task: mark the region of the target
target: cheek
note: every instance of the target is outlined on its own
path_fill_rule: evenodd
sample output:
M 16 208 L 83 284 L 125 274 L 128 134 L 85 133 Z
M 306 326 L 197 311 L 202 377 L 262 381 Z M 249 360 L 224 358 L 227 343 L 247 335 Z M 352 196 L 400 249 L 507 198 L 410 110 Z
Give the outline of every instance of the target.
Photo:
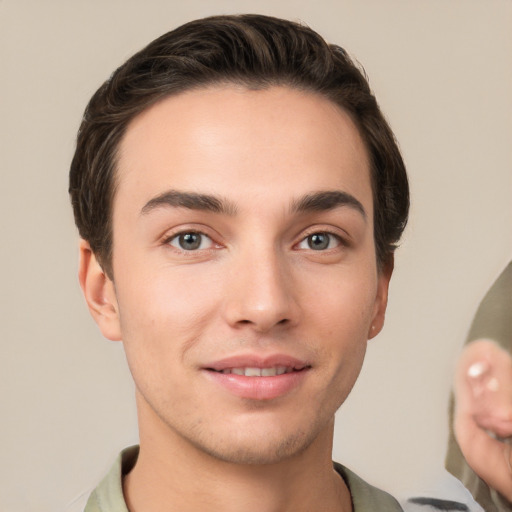
M 127 350 L 145 351 L 158 358 L 158 352 L 170 352 L 183 351 L 198 338 L 205 325 L 216 309 L 220 293 L 214 280 L 202 279 L 198 273 L 167 268 L 154 273 L 138 273 L 136 277 L 120 280 L 117 290 L 118 301 L 123 339 Z
M 369 329 L 372 322 L 377 286 L 375 281 L 366 279 L 339 279 L 339 286 L 329 285 L 309 301 L 314 307 L 316 314 L 316 333 L 310 333 L 310 339 L 317 339 L 317 348 L 330 369 L 328 373 L 333 380 L 331 384 L 333 388 L 343 392 L 341 399 L 345 398 L 360 372 L 366 350 Z
M 368 278 L 368 273 L 359 275 L 354 272 L 348 275 L 346 273 L 315 279 L 316 287 L 307 286 L 303 289 L 310 289 L 309 296 L 305 299 L 307 310 L 314 310 L 325 326 L 331 329 L 351 331 L 357 336 L 361 328 L 371 322 L 376 300 L 377 288 L 377 280 Z

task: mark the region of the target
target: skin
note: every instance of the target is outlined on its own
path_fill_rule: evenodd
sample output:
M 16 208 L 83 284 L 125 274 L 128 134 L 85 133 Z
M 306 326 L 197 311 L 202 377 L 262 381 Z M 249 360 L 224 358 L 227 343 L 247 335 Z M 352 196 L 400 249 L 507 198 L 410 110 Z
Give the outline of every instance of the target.
M 495 489 L 512 502 L 512 467 L 511 452 L 512 430 L 512 356 L 492 340 L 480 339 L 472 342 L 465 347 L 457 364 L 455 380 L 455 397 L 456 403 L 454 421 L 455 436 L 467 462 L 477 475 L 485 481 L 491 488 Z
M 124 491 L 131 512 L 163 510 L 171 502 L 176 510 L 301 510 L 348 511 L 352 508 L 347 488 L 331 466 L 334 415 L 349 393 L 359 373 L 369 339 L 382 329 L 392 264 L 378 271 L 375 254 L 372 193 L 367 152 L 352 119 L 327 99 L 280 86 L 258 91 L 220 85 L 167 98 L 134 119 L 122 140 L 113 213 L 113 282 L 106 277 L 86 242 L 81 243 L 80 280 L 91 311 L 103 334 L 111 340 L 122 340 L 136 387 L 141 449 L 136 466 L 124 480 Z M 263 357 L 282 353 L 308 363 L 298 385 L 274 398 L 261 400 L 236 396 L 214 382 L 204 367 L 213 361 L 239 354 Z M 220 212 L 173 203 L 183 192 L 212 196 L 223 204 Z M 324 196 L 313 210 L 304 199 L 320 192 L 340 194 L 351 201 L 327 205 Z M 179 233 L 203 233 L 198 250 L 180 248 Z M 328 243 L 319 250 L 310 247 L 315 232 Z

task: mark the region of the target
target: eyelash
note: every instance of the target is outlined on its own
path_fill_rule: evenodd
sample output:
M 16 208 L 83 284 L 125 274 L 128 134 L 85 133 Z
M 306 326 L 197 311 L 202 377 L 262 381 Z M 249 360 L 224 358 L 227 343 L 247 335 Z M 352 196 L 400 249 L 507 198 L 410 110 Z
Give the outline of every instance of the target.
M 302 249 L 306 250 L 311 250 L 317 252 L 324 252 L 341 247 L 348 245 L 344 239 L 336 233 L 330 231 L 324 230 L 314 230 L 304 236 L 296 246 L 299 246 L 306 242 L 309 246 Z M 309 242 L 314 236 L 328 237 L 328 247 L 324 248 L 318 248 L 316 249 L 311 246 Z M 336 247 L 329 247 L 333 241 L 336 243 Z
M 173 234 L 167 237 L 163 241 L 164 245 L 169 245 L 179 251 L 186 253 L 192 253 L 200 251 L 204 251 L 212 248 L 213 247 L 203 248 L 200 247 L 207 238 L 210 242 L 211 246 L 216 245 L 212 238 L 208 235 L 203 232 L 196 230 L 190 229 L 192 230 L 184 230 Z M 200 237 L 199 246 L 196 248 L 192 248 L 186 249 L 182 247 L 177 246 L 172 243 L 174 241 L 180 242 L 180 238 L 185 237 L 190 235 L 195 235 Z
M 189 229 L 191 230 L 184 230 L 174 233 L 163 240 L 164 245 L 170 246 L 179 251 L 186 254 L 191 254 L 201 252 L 220 247 L 220 245 L 215 243 L 211 236 L 199 230 Z M 330 251 L 339 247 L 348 247 L 348 242 L 338 234 L 327 230 L 312 230 L 303 237 L 294 247 L 300 250 L 310 250 L 318 253 Z M 193 235 L 201 237 L 197 246 L 187 249 L 177 245 L 184 241 L 182 237 Z M 328 237 L 327 247 L 323 248 L 315 248 L 311 246 L 310 241 L 314 236 Z M 209 240 L 209 247 L 201 248 L 206 239 Z M 335 247 L 329 247 L 333 242 L 337 243 Z M 309 246 L 306 247 L 299 247 L 305 243 Z M 176 245 L 172 244 L 176 241 Z

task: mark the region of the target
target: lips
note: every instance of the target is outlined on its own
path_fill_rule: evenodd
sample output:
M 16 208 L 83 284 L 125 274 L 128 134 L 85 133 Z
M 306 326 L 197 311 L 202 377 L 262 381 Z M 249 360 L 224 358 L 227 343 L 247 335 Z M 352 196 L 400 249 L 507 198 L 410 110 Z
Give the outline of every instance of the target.
M 281 375 L 286 373 L 290 373 L 294 371 L 294 367 L 276 366 L 278 367 L 259 368 L 255 367 L 227 368 L 221 371 L 221 373 L 226 374 L 230 374 L 243 375 L 247 377 L 272 377 L 277 375 Z
M 301 385 L 311 367 L 308 363 L 289 356 L 276 354 L 272 356 L 262 358 L 254 355 L 245 355 L 229 357 L 204 366 L 203 371 L 210 380 L 219 385 L 230 394 L 243 398 L 255 400 L 270 400 L 286 395 Z

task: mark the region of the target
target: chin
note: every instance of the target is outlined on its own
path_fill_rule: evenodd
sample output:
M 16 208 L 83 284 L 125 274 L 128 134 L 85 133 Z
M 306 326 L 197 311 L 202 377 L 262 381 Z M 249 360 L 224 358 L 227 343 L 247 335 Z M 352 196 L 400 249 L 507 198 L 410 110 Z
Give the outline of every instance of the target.
M 311 445 L 313 441 L 300 434 L 296 434 L 286 439 L 280 439 L 274 442 L 269 442 L 268 438 L 263 442 L 258 442 L 254 440 L 229 442 L 224 446 L 212 446 L 204 445 L 196 447 L 213 457 L 224 462 L 242 465 L 265 465 L 276 464 L 290 458 L 300 455 Z
M 221 413 L 212 411 L 208 421 L 194 415 L 183 415 L 179 417 L 175 414 L 169 414 L 167 408 L 161 408 L 160 413 L 146 401 L 139 400 L 139 410 L 145 411 L 144 431 L 172 437 L 178 445 L 199 455 L 206 455 L 215 460 L 237 465 L 267 465 L 276 464 L 303 455 L 313 444 L 332 450 L 332 431 L 334 427 L 334 414 L 322 414 L 317 410 L 305 413 L 304 409 L 296 405 L 283 411 L 275 411 L 267 404 L 252 405 L 251 410 L 236 414 Z M 327 410 L 335 410 L 334 403 Z
M 324 435 L 330 430 L 331 422 L 326 425 L 317 421 L 301 426 L 296 422 L 294 426 L 291 417 L 287 425 L 280 425 L 270 421 L 265 425 L 259 422 L 252 425 L 247 424 L 231 424 L 231 428 L 225 424 L 216 431 L 207 431 L 189 430 L 187 437 L 189 442 L 202 452 L 207 454 L 216 459 L 229 463 L 244 465 L 265 465 L 276 464 L 301 455 L 313 444 L 329 437 Z

